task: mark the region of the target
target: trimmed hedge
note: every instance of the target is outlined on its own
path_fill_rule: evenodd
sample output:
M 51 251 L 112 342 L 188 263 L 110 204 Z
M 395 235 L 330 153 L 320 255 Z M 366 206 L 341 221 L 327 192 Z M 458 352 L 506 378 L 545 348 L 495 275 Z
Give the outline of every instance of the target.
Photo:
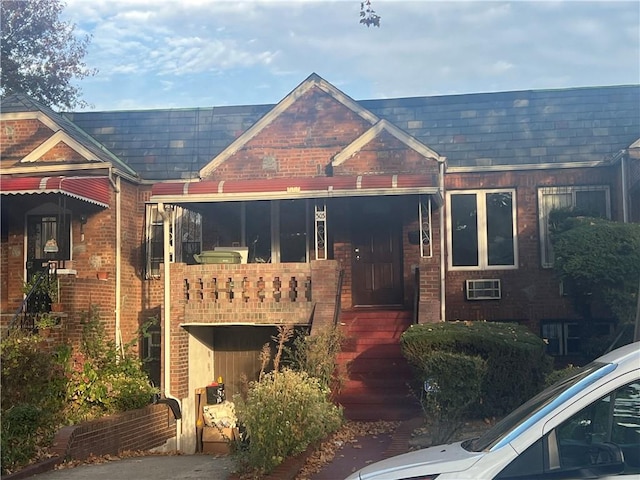
M 515 324 L 474 321 L 476 322 L 449 322 L 414 325 L 403 334 L 401 340 L 402 350 L 409 363 L 416 369 L 420 383 L 429 378 L 429 372 L 425 370 L 431 355 L 435 352 L 462 354 L 472 357 L 479 357 L 486 361 L 487 371 L 483 379 L 477 407 L 472 410 L 480 416 L 498 416 L 506 414 L 540 391 L 544 387 L 546 375 L 552 370 L 552 359 L 546 355 L 544 342 L 525 327 Z M 452 370 L 450 375 L 460 375 Z

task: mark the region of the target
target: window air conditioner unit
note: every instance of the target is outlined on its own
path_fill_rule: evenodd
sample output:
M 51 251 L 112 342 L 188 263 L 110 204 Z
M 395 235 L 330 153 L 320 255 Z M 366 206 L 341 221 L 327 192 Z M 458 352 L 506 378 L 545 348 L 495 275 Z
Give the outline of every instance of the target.
M 501 299 L 501 279 L 482 279 L 480 280 L 466 280 L 466 296 L 467 300 L 492 300 Z

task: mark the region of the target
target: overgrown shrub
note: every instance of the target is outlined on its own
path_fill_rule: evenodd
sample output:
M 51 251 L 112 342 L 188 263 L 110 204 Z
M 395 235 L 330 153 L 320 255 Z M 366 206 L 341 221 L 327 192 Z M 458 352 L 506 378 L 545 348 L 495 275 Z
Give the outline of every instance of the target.
M 270 472 L 286 458 L 304 451 L 308 446 L 338 429 L 342 423 L 342 410 L 329 400 L 330 391 L 328 383 L 332 380 L 327 367 L 337 352 L 332 352 L 335 341 L 339 341 L 339 332 L 324 332 L 328 335 L 319 341 L 296 340 L 302 350 L 296 353 L 292 350 L 289 342 L 295 333 L 291 326 L 278 326 L 278 334 L 272 338 L 276 346 L 272 371 L 267 374 L 266 369 L 271 363 L 272 351 L 268 343 L 263 346 L 260 356 L 261 366 L 258 380 L 245 385 L 240 395 L 234 396 L 237 417 L 243 434 L 241 440 L 234 445 L 240 469 L 249 475 L 260 476 Z M 300 370 L 281 367 L 281 361 L 286 361 Z M 307 368 L 319 374 L 322 378 L 317 378 L 307 372 Z M 314 360 L 324 362 L 325 366 L 314 365 Z M 287 359 L 282 357 L 285 352 L 289 353 Z
M 323 388 L 330 388 L 333 393 L 339 391 L 343 382 L 344 372 L 340 372 L 337 357 L 341 350 L 346 336 L 340 328 L 334 326 L 323 330 L 313 335 L 300 335 L 295 338 L 292 347 L 286 349 L 287 355 L 287 363 L 293 370 L 306 372 L 309 376 L 317 378 Z
M 427 357 L 435 352 L 456 353 L 484 359 L 487 365 L 487 371 L 482 383 L 480 398 L 474 413 L 479 416 L 498 416 L 507 413 L 541 390 L 547 373 L 551 370 L 552 359 L 545 354 L 543 341 L 525 327 L 514 324 L 487 322 L 448 322 L 414 325 L 407 330 L 401 337 L 402 352 L 412 366 L 418 370 L 419 378 L 426 378 L 423 369 Z
M 308 446 L 339 428 L 342 422 L 342 414 L 340 409 L 328 400 L 328 389 L 322 386 L 319 380 L 301 372 L 285 369 L 263 374 L 261 380 L 251 383 L 246 400 L 235 396 L 237 417 L 246 430 L 248 445 L 242 460 L 246 461 L 248 469 L 269 473 L 287 457 L 304 451 Z
M 131 351 L 133 344 L 122 345 L 120 351 L 116 347 L 115 342 L 107 340 L 98 310 L 94 306 L 90 311 L 84 314 L 82 319 L 83 333 L 80 351 L 73 354 L 71 377 L 68 387 L 68 403 L 66 411 L 67 420 L 72 424 L 108 414 L 141 408 L 149 404 L 153 396 L 158 390 L 152 386 L 137 356 Z
M 27 334 L 20 331 L 13 331 L 0 344 L 1 385 L 0 396 L 2 423 L 1 422 L 2 473 L 6 473 L 26 464 L 36 453 L 39 446 L 45 445 L 52 439 L 56 429 L 62 419 L 62 411 L 65 404 L 67 382 L 64 358 L 60 351 L 53 353 L 45 347 L 46 343 L 40 336 Z
M 592 213 L 566 209 L 558 209 L 551 212 L 552 240 L 555 257 L 554 262 L 554 270 L 563 282 L 564 289 L 571 298 L 577 311 L 586 319 L 590 319 L 599 308 L 605 306 L 621 323 L 631 323 L 635 315 L 640 275 L 640 225 L 633 223 L 623 223 L 579 215 Z
M 152 387 L 137 358 L 130 350 L 133 345 L 124 345 L 119 352 L 113 341 L 107 341 L 98 310 L 93 308 L 82 317 L 83 327 L 82 348 L 74 353 L 69 345 L 62 345 L 52 352 L 40 335 L 14 330 L 0 343 L 1 386 L 0 395 L 2 422 L 1 427 L 2 473 L 13 471 L 31 462 L 48 446 L 60 425 L 76 423 L 108 414 L 140 408 L 150 403 L 152 395 L 158 391 Z
M 421 397 L 421 403 L 428 419 L 432 425 L 432 440 L 434 444 L 441 444 L 447 442 L 462 425 L 470 407 L 478 403 L 481 393 L 481 388 L 487 369 L 487 362 L 480 357 L 442 351 L 434 351 L 424 355 L 422 367 L 424 391 Z

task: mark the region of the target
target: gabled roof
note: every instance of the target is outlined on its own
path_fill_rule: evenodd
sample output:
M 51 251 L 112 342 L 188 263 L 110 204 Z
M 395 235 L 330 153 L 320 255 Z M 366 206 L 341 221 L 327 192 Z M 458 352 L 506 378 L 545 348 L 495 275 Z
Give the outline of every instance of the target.
M 2 100 L 0 119 L 5 120 L 33 118 L 39 120 L 54 132 L 52 136 L 32 152 L 22 159 L 22 162 L 32 162 L 61 142 L 65 144 L 89 161 L 105 162 L 110 163 L 118 170 L 131 176 L 136 176 L 136 172 L 109 151 L 93 138 L 85 133 L 79 126 L 72 122 L 63 115 L 55 112 L 48 107 L 23 94 L 14 94 Z
M 284 98 L 273 108 L 219 154 L 208 164 L 203 167 L 200 171 L 200 177 L 206 177 L 216 168 L 226 160 L 238 151 L 267 127 L 282 114 L 297 100 L 313 88 L 317 88 L 325 93 L 346 107 L 371 124 L 378 122 L 378 118 L 332 85 L 314 73 L 313 73 Z
M 368 130 L 361 135 L 334 157 L 331 165 L 336 166 L 341 164 L 353 156 L 382 132 L 387 132 L 409 148 L 417 152 L 423 156 L 442 163 L 445 159 L 427 146 L 423 144 L 414 137 L 401 130 L 386 120 L 381 120 Z
M 603 162 L 630 146 L 640 137 L 640 85 L 614 86 L 470 94 L 356 101 L 357 105 L 398 128 L 447 159 L 448 171 L 466 170 L 529 168 L 544 168 L 548 166 Z M 84 112 L 67 114 L 70 119 L 124 161 L 145 179 L 154 180 L 198 178 L 200 170 L 273 109 L 273 104 L 188 109 L 105 112 Z

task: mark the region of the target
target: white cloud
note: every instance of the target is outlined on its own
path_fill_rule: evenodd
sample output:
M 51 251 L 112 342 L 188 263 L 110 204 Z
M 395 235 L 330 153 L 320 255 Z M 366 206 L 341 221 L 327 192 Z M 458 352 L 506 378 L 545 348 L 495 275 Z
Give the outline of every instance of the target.
M 136 97 L 141 101 L 173 103 L 178 98 L 168 96 L 180 92 L 182 100 L 197 106 L 203 97 L 214 103 L 275 103 L 312 72 L 316 72 L 355 98 L 421 95 L 639 82 L 640 40 L 638 7 L 636 3 L 608 1 L 593 2 L 571 1 L 374 1 L 375 10 L 383 17 L 380 29 L 359 26 L 359 0 L 330 1 L 120 0 L 69 0 L 65 15 L 94 36 L 86 63 L 99 69 L 98 77 L 82 81 L 82 90 L 113 102 L 126 93 L 119 87 L 104 91 L 104 78 L 126 83 L 130 89 L 140 85 L 145 91 Z M 101 103 L 88 97 L 89 103 Z

